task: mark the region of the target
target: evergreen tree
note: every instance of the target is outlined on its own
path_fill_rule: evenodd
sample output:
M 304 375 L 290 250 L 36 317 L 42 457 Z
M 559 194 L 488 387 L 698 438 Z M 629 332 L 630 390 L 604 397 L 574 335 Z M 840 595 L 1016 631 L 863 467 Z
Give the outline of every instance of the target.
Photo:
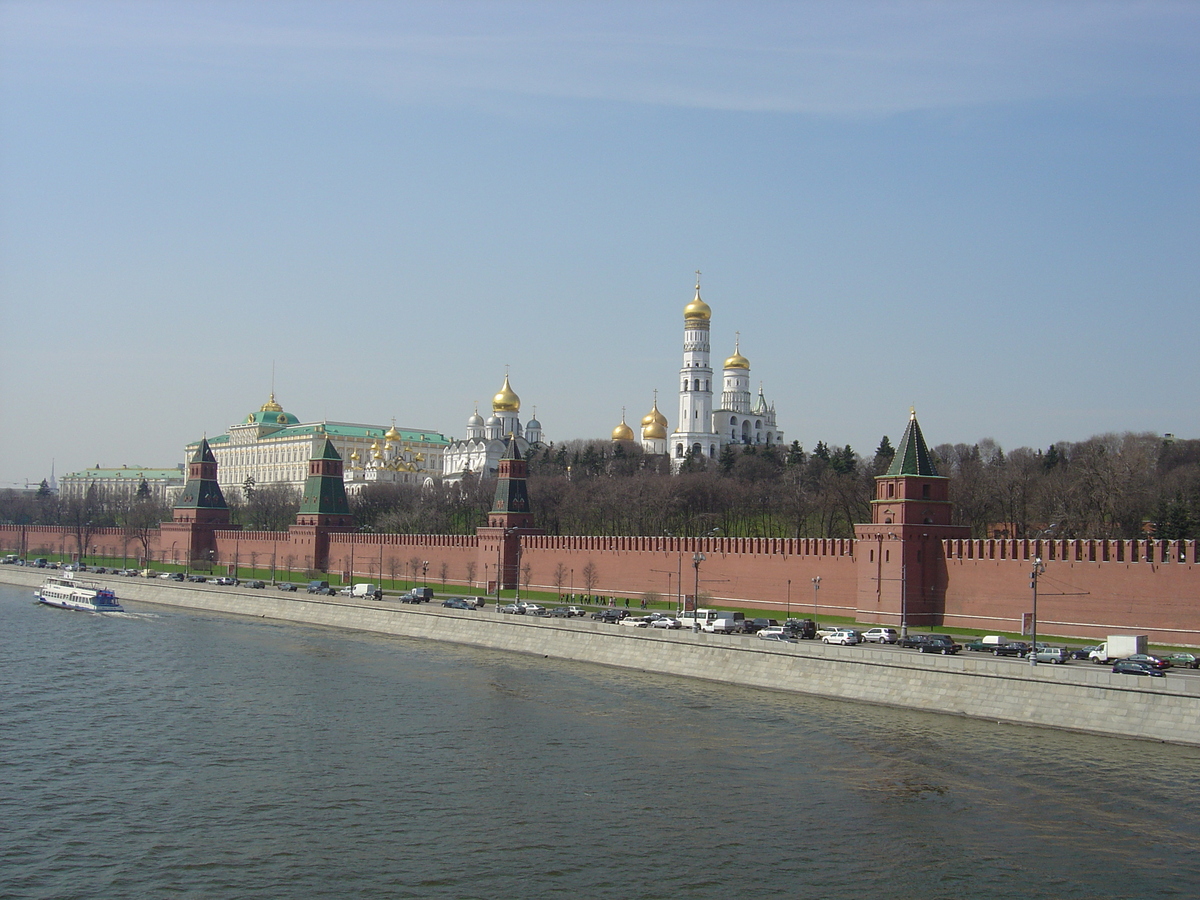
M 732 445 L 726 445 L 723 449 L 718 459 L 718 470 L 721 475 L 727 476 L 732 473 L 736 460 L 735 452 Z

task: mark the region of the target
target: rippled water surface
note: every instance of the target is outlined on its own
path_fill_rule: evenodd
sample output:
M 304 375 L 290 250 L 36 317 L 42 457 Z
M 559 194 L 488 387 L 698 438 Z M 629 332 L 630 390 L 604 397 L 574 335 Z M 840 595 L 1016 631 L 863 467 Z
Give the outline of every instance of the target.
M 1200 750 L 1151 743 L 1067 734 L 734 688 L 431 643 L 168 610 L 127 602 L 127 615 L 103 616 L 38 607 L 27 589 L 0 585 L 0 836 L 0 896 L 7 898 L 188 897 L 200 898 L 449 897 L 461 898 L 1006 897 L 1123 897 L 1191 895 L 1200 881 Z

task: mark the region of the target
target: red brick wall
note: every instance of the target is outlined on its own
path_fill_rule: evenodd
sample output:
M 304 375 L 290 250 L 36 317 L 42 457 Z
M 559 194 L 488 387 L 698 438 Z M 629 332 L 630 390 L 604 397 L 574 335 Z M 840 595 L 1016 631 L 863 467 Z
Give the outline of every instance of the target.
M 1149 633 L 1153 642 L 1200 645 L 1200 545 L 1193 541 L 942 541 L 946 583 L 942 624 L 982 632 L 1019 630 L 1033 603 L 1029 580 L 1033 557 L 1041 555 L 1047 569 L 1039 581 L 1038 619 L 1046 633 L 1098 637 L 1111 632 Z M 852 540 L 529 536 L 523 540 L 522 565 L 529 564 L 531 587 L 553 591 L 558 563 L 573 573 L 574 592 L 584 593 L 583 570 L 591 562 L 599 577 L 594 593 L 638 599 L 644 592 L 675 595 L 681 571 L 684 594 L 693 593 L 693 554 L 701 551 L 700 588 L 716 604 L 745 603 L 785 611 L 790 596 L 792 614 L 810 613 L 814 603 L 812 577 L 820 575 L 819 614 L 854 616 L 860 593 Z M 352 547 L 356 579 L 388 582 L 394 560 L 398 580 L 409 574 L 408 561 L 429 561 L 427 580 L 441 584 L 441 563 L 448 564 L 448 585 L 453 589 L 465 584 L 468 562 L 476 562 L 475 587 L 494 577 L 494 561 L 486 572 L 477 536 L 334 534 L 330 536 L 330 569 L 344 573 L 349 568 Z M 277 567 L 302 573 L 309 563 L 287 532 L 216 531 L 216 564 L 232 565 L 235 555 L 243 566 L 269 567 L 274 553 Z M 31 555 L 75 551 L 75 538 L 68 528 L 0 525 L 0 550 Z M 129 557 L 131 563 L 141 554 L 141 543 L 120 528 L 99 529 L 89 543 L 107 558 Z M 152 544 L 152 559 L 160 561 L 170 548 Z M 571 590 L 572 574 L 564 579 L 564 592 Z

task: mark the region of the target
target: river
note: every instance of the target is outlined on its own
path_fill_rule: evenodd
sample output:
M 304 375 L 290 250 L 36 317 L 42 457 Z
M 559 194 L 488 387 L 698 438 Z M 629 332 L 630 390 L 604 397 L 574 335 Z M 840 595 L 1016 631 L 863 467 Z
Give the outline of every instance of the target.
M 130 604 L 125 615 L 73 613 L 36 605 L 29 589 L 0 584 L 4 647 L 0 663 L 0 896 L 7 898 L 190 897 L 210 899 L 350 897 L 444 898 L 1132 897 L 1194 893 L 1200 876 L 1200 749 L 1028 728 L 725 686 L 442 644 Z

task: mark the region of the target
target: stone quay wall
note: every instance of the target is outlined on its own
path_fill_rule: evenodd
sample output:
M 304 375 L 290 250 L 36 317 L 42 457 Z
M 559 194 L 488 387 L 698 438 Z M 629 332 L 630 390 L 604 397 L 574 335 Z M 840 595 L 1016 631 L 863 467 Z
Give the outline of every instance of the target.
M 1200 745 L 1200 677 L 1178 675 L 1157 679 L 1115 675 L 1105 667 L 1087 665 L 1031 667 L 985 656 L 928 656 L 891 649 L 829 646 L 815 643 L 773 644 L 739 636 L 650 631 L 577 620 L 531 619 L 500 614 L 492 608 L 468 613 L 436 607 L 399 606 L 201 585 L 160 583 L 112 578 L 121 600 L 440 641 L 752 687 L 1021 724 L 1196 745 Z M 42 577 L 36 570 L 0 567 L 0 579 L 34 588 Z

